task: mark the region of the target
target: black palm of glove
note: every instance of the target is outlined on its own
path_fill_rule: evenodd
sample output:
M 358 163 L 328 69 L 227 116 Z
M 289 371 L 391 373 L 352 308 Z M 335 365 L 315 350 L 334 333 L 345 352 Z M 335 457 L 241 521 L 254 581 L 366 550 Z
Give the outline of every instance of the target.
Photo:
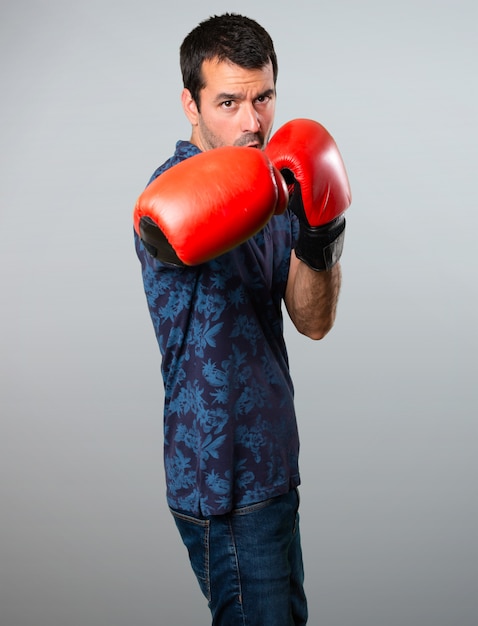
M 297 216 L 300 226 L 299 235 L 295 250 L 296 256 L 314 270 L 319 271 L 330 270 L 339 260 L 342 254 L 344 242 L 346 221 L 344 215 L 340 215 L 331 221 L 321 226 L 311 226 L 305 214 L 300 185 L 290 170 L 285 169 L 281 171 L 289 187 L 293 186 L 293 190 L 290 196 L 289 209 Z

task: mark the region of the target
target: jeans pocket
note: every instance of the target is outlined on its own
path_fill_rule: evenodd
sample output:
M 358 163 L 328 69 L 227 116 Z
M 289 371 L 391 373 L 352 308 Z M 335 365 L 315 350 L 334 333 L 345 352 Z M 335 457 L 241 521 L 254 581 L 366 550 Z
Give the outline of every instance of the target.
M 211 599 L 210 574 L 209 567 L 209 548 L 210 524 L 209 520 L 205 519 L 196 518 L 174 510 L 170 509 L 184 544 L 188 551 L 191 566 L 197 579 L 202 592 L 209 602 Z

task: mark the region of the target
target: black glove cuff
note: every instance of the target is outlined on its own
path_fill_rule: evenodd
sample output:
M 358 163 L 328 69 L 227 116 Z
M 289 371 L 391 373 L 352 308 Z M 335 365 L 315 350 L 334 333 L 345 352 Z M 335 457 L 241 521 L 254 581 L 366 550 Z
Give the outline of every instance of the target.
M 311 268 L 317 271 L 323 271 L 330 270 L 339 260 L 342 254 L 344 242 L 346 221 L 344 216 L 341 215 L 325 225 L 314 227 L 307 225 L 300 221 L 300 228 L 299 235 L 295 250 L 296 256 Z
M 140 232 L 140 237 L 145 248 L 151 256 L 166 263 L 180 267 L 184 267 L 184 263 L 179 258 L 164 234 L 158 226 L 148 217 L 141 217 L 139 226 Z

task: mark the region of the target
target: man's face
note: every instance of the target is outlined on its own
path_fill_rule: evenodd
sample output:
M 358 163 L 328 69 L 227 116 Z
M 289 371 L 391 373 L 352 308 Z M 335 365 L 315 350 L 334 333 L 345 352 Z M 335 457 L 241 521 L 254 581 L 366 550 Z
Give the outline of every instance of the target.
M 203 62 L 202 70 L 206 87 L 200 91 L 200 113 L 187 88 L 183 90 L 182 99 L 184 109 L 192 127 L 191 141 L 203 151 L 223 146 L 249 146 L 259 148 L 264 148 L 271 133 L 275 110 L 275 88 L 271 63 L 260 69 L 246 69 L 228 62 L 212 60 Z

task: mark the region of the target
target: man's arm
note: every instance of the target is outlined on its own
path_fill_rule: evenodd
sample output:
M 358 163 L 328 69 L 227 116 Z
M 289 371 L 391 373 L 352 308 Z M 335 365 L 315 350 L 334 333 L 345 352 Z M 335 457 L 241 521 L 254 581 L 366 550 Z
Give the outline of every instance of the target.
M 298 219 L 299 229 L 294 251 L 292 251 L 285 297 L 285 303 L 291 319 L 299 332 L 313 339 L 322 339 L 334 325 L 341 282 L 341 271 L 339 262 L 343 248 L 345 229 L 344 213 L 351 203 L 351 192 L 344 164 L 334 140 L 325 128 L 313 120 L 299 119 L 287 123 L 276 132 L 267 145 L 266 151 L 272 162 L 282 172 L 291 192 L 289 209 Z
M 341 283 L 341 267 L 338 261 L 330 270 L 317 272 L 298 259 L 293 250 L 292 252 L 285 298 L 286 307 L 292 322 L 300 333 L 314 340 L 320 340 L 330 331 L 334 324 Z

